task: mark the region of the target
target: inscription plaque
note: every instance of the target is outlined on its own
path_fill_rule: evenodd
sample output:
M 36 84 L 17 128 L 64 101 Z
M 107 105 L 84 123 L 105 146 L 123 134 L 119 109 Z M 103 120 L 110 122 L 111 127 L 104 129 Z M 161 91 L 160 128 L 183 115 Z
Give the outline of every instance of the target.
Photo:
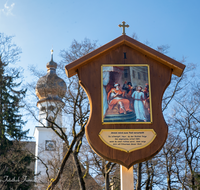
M 155 139 L 156 135 L 155 131 L 152 129 L 102 129 L 99 134 L 99 136 L 103 142 L 112 148 L 127 152 L 131 152 L 135 150 L 137 150 L 143 148 L 147 146 Z

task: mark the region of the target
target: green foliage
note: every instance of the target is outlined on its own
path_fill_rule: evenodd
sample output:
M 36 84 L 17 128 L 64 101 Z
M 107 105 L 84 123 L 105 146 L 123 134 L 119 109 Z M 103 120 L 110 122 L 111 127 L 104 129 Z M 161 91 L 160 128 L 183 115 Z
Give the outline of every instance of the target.
M 7 37 L 0 33 L 0 189 L 30 189 L 31 185 L 25 180 L 26 176 L 29 178 L 33 178 L 33 173 L 28 167 L 33 159 L 33 157 L 26 152 L 22 142 L 19 140 L 25 139 L 28 131 L 23 131 L 22 128 L 25 123 L 22 119 L 22 115 L 20 115 L 20 109 L 22 106 L 22 100 L 25 96 L 26 90 L 20 88 L 21 83 L 15 81 L 19 81 L 20 77 L 19 73 L 17 69 L 12 69 L 9 65 L 15 63 L 15 61 L 19 59 L 20 49 L 16 45 L 11 43 L 12 37 Z
M 14 80 L 16 80 L 20 77 L 18 72 L 13 73 L 13 75 L 10 75 L 5 72 L 5 67 L 9 66 L 8 65 L 2 62 L 1 57 L 0 58 L 0 130 L 1 128 L 0 134 L 0 138 L 2 139 L 9 138 L 19 140 L 26 136 L 27 131 L 23 132 L 22 131 L 22 127 L 24 124 L 19 113 L 19 109 L 21 106 L 20 104 L 22 99 L 25 95 L 26 90 L 14 90 L 20 86 L 20 83 L 14 83 Z

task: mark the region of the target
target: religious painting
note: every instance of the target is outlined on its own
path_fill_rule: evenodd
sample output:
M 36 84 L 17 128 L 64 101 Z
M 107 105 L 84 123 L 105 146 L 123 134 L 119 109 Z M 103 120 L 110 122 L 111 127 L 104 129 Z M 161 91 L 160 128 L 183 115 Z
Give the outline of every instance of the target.
M 135 64 L 126 64 L 122 65 L 102 65 L 101 71 L 102 81 L 101 91 L 102 101 L 102 123 L 108 124 L 119 123 L 142 123 L 146 124 L 152 122 L 151 99 L 150 76 L 149 66 L 144 64 L 137 65 Z

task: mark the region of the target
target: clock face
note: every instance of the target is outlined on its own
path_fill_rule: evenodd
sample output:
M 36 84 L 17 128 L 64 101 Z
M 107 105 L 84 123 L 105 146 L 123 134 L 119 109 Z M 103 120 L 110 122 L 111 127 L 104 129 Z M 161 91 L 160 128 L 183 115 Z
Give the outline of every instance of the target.
M 51 151 L 55 151 L 56 149 L 56 141 L 50 140 L 46 140 L 45 143 L 45 150 Z

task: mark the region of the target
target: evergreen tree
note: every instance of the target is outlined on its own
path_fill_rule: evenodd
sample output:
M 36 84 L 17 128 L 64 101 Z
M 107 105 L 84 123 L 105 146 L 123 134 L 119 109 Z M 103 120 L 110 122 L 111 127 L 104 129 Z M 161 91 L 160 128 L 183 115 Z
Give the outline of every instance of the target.
M 30 189 L 32 183 L 28 182 L 27 179 L 33 178 L 33 172 L 28 167 L 33 160 L 33 156 L 27 153 L 21 140 L 27 138 L 26 135 L 28 131 L 22 131 L 22 128 L 25 123 L 22 119 L 22 115 L 20 115 L 20 109 L 22 106 L 21 102 L 25 95 L 26 90 L 20 88 L 21 83 L 15 82 L 19 80 L 20 76 L 18 70 L 10 67 L 10 63 L 15 63 L 18 59 L 21 51 L 16 45 L 11 43 L 12 37 L 7 37 L 0 33 L 0 189 L 26 189 Z

